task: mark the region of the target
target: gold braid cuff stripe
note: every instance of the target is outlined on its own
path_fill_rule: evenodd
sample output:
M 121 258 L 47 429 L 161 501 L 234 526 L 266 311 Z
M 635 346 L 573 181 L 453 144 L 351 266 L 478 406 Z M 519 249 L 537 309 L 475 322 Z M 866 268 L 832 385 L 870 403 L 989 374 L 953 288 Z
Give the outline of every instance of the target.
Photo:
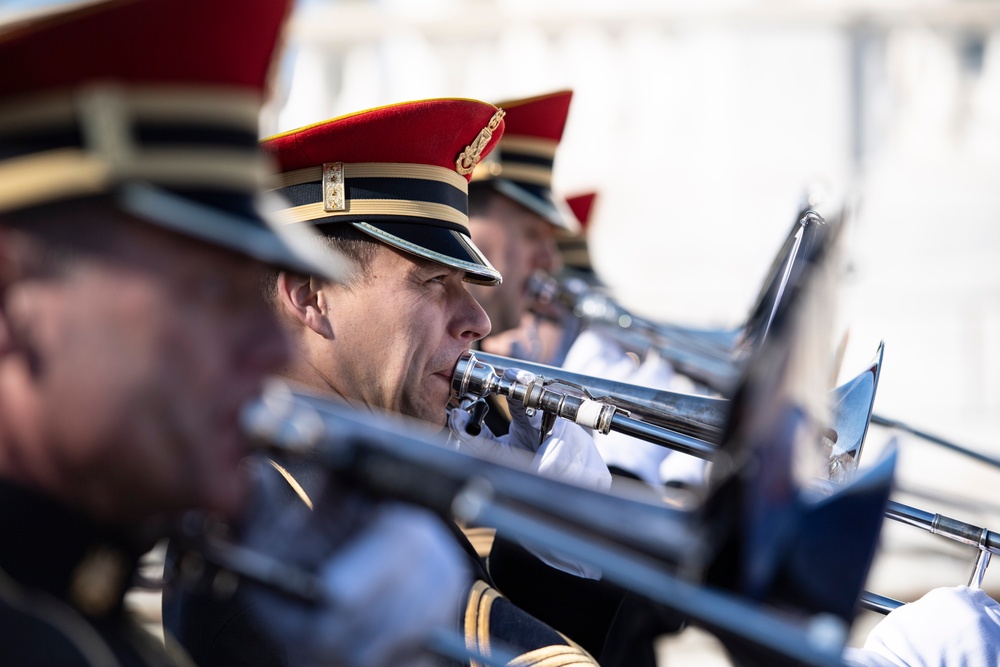
M 432 221 L 444 221 L 457 224 L 468 230 L 468 216 L 450 206 L 435 203 L 409 200 L 348 200 L 345 211 L 325 211 L 322 202 L 303 205 L 282 210 L 277 213 L 277 219 L 283 224 L 289 224 L 310 221 L 318 223 L 326 219 L 345 216 L 361 216 L 384 215 L 411 218 L 408 222 L 419 224 L 421 219 L 427 219 L 429 225 L 436 226 Z
M 462 529 L 466 537 L 473 546 L 477 553 L 482 558 L 488 558 L 495 539 L 496 529 L 484 527 L 467 527 Z
M 421 179 L 446 183 L 468 194 L 468 183 L 464 177 L 449 169 L 432 165 L 397 163 L 343 163 L 344 178 L 367 178 L 371 177 Z M 322 181 L 323 166 L 316 166 L 282 173 L 275 176 L 271 185 L 272 189 L 278 189 L 299 184 Z
M 98 155 L 71 148 L 34 154 L 0 162 L 0 211 L 41 204 L 59 198 L 100 194 L 125 181 L 144 181 L 170 187 L 218 187 L 251 193 L 259 188 L 265 172 L 264 164 L 257 150 L 237 149 L 154 149 L 132 152 L 126 161 L 109 162 Z
M 240 128 L 257 134 L 261 99 L 259 93 L 239 88 L 230 89 L 179 87 L 124 87 L 99 85 L 74 90 L 28 97 L 0 106 L 0 132 L 10 132 L 71 125 L 81 114 L 82 101 L 93 94 L 109 99 L 113 97 L 115 106 L 129 117 L 146 121 L 162 121 L 174 123 L 215 123 Z
M 478 652 L 486 656 L 490 656 L 490 615 L 493 602 L 499 596 L 498 592 L 491 588 L 484 581 L 476 580 L 473 585 L 468 598 L 464 622 L 464 630 L 467 649 Z M 471 659 L 469 667 L 483 667 L 480 662 Z
M 563 646 L 553 645 L 531 651 L 520 656 L 508 663 L 508 667 L 599 667 L 597 662 L 581 648 L 574 646 Z

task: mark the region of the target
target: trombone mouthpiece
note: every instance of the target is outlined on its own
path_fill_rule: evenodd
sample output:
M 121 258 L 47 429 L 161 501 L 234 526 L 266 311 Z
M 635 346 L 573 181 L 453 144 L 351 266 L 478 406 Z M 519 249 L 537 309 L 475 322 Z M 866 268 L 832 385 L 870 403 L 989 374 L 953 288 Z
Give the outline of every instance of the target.
M 466 397 L 483 398 L 493 392 L 493 386 L 498 378 L 496 370 L 490 365 L 480 362 L 472 351 L 466 351 L 461 356 L 456 364 L 452 379 L 452 391 L 454 398 L 459 399 Z

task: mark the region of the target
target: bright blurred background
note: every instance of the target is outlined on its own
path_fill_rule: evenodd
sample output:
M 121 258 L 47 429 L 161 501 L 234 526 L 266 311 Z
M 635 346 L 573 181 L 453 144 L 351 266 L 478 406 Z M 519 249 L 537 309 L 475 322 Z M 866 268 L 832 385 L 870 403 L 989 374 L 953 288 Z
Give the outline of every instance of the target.
M 590 243 L 596 268 L 625 305 L 653 319 L 704 326 L 736 326 L 742 321 L 807 189 L 831 202 L 853 201 L 836 336 L 848 334 L 841 378 L 860 372 L 883 339 L 887 346 L 875 411 L 1000 457 L 1000 2 L 984 0 L 616 0 L 301 0 L 292 18 L 274 101 L 263 117 L 265 135 L 382 104 L 429 97 L 462 96 L 497 102 L 571 87 L 575 97 L 556 165 L 556 186 L 566 194 L 599 191 Z M 903 501 L 1000 530 L 1000 472 L 903 435 L 898 478 Z M 974 553 L 937 537 L 889 524 L 868 589 L 911 600 L 933 586 L 965 583 Z M 664 663 L 697 654 L 699 665 L 718 660 L 700 637 L 687 634 L 664 644 Z M 36 0 L 0 0 L 0 16 L 47 4 Z M 892 434 L 874 428 L 864 458 L 873 457 Z M 856 644 L 879 616 L 864 613 L 851 641 Z M 1000 591 L 1000 573 L 986 577 L 994 596 Z

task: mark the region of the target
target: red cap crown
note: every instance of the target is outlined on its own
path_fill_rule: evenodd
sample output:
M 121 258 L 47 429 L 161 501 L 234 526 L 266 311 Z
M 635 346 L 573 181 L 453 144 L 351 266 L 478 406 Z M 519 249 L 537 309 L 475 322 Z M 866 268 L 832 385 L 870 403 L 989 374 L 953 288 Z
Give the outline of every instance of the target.
M 277 135 L 264 140 L 262 147 L 277 159 L 280 173 L 333 162 L 415 164 L 439 167 L 456 173 L 456 159 L 490 124 L 498 109 L 489 103 L 464 99 L 432 99 L 390 105 L 339 117 Z M 491 152 L 504 132 L 506 117 L 495 125 L 479 154 L 480 159 Z M 471 174 L 461 174 L 469 181 Z
M 566 198 L 567 204 L 581 225 L 581 229 L 576 233 L 565 233 L 557 236 L 557 242 L 564 265 L 568 268 L 579 271 L 592 272 L 593 270 L 587 237 L 587 232 L 589 228 L 590 217 L 596 197 L 596 191 Z
M 337 268 L 312 251 L 313 245 L 272 226 L 256 205 L 267 170 L 258 147 L 258 115 L 281 26 L 290 8 L 290 0 L 112 0 L 69 9 L 63 8 L 0 29 L 0 211 L 15 210 L 96 195 L 113 195 L 116 205 L 140 219 L 267 262 L 333 275 Z
M 395 104 L 336 118 L 268 138 L 261 145 L 280 165 L 275 189 L 292 204 L 281 215 L 286 222 L 337 223 L 349 223 L 395 248 L 466 271 L 468 280 L 496 285 L 501 277 L 472 243 L 468 229 L 468 181 L 477 163 L 495 147 L 504 131 L 504 112 L 487 103 L 468 99 L 434 99 Z
M 589 219 L 596 196 L 596 192 L 591 192 L 566 198 L 567 203 L 577 219 L 580 223 L 583 231 L 585 232 L 589 223 Z
M 535 97 L 500 103 L 501 107 L 508 111 L 505 134 L 496 151 L 476 168 L 471 180 L 486 182 L 494 189 L 535 212 L 556 227 L 570 231 L 578 231 L 578 224 L 563 199 L 552 192 L 553 167 L 557 148 L 563 135 L 573 91 L 566 90 Z
M 0 98 L 76 86 L 87 81 L 111 80 L 128 85 L 182 84 L 242 87 L 263 90 L 280 26 L 290 9 L 288 0 L 248 3 L 244 0 L 114 0 L 28 22 L 0 34 Z
M 525 99 L 502 102 L 498 105 L 508 112 L 506 134 L 508 138 L 515 136 L 533 137 L 557 142 L 561 140 L 565 126 L 573 93 L 570 89 Z

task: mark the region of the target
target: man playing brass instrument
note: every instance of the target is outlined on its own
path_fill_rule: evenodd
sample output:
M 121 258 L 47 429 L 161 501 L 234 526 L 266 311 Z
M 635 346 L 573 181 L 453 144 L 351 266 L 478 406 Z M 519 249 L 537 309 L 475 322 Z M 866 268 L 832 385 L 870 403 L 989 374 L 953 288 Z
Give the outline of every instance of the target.
M 496 285 L 501 276 L 469 238 L 466 209 L 468 176 L 478 161 L 492 149 L 503 130 L 503 112 L 488 104 L 469 100 L 443 99 L 396 104 L 334 119 L 268 138 L 262 145 L 280 166 L 275 191 L 291 204 L 282 214 L 288 225 L 314 225 L 330 245 L 351 260 L 353 273 L 340 285 L 308 272 L 275 271 L 264 284 L 265 295 L 285 325 L 295 352 L 280 374 L 299 388 L 367 410 L 398 413 L 444 427 L 453 370 L 460 355 L 489 332 L 490 320 L 466 288 L 466 283 Z M 455 526 L 456 540 L 465 547 L 477 580 L 463 597 L 464 613 L 457 618 L 468 645 L 488 655 L 493 642 L 512 648 L 526 665 L 594 664 L 590 656 L 568 639 L 516 608 L 499 595 L 470 545 Z M 280 647 L 257 646 L 254 626 L 208 600 L 169 598 L 167 614 L 178 623 L 179 637 L 192 652 L 224 661 L 250 645 L 255 647 L 258 664 L 284 664 Z M 538 470 L 573 468 L 584 477 L 608 476 L 588 434 L 572 424 L 544 444 L 537 429 L 528 424 L 519 435 L 524 445 L 509 440 L 494 449 L 529 461 L 539 456 Z M 289 502 L 311 503 L 322 484 L 311 465 L 284 459 L 271 464 L 286 487 Z M 206 622 L 222 629 L 211 638 L 198 634 Z M 580 465 L 577 459 L 598 465 L 596 469 Z

